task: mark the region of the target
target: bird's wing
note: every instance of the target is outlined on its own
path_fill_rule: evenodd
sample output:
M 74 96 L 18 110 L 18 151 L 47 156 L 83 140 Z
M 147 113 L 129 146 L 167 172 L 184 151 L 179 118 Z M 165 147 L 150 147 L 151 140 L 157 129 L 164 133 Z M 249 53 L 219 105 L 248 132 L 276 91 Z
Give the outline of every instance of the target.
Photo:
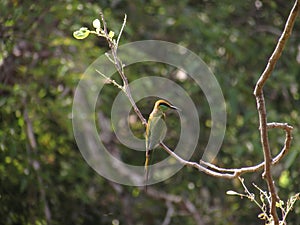
M 145 187 L 147 191 L 147 187 L 149 172 L 148 167 L 149 163 L 150 153 L 163 139 L 165 136 L 167 129 L 163 115 L 159 115 L 161 116 L 151 116 L 148 121 L 148 125 L 146 131 L 146 152 L 145 171 Z
M 158 116 L 160 117 L 154 117 L 152 118 L 148 127 L 148 133 L 146 143 L 147 146 L 146 146 L 148 150 L 152 150 L 153 149 L 164 139 L 167 129 L 165 122 L 162 116 Z

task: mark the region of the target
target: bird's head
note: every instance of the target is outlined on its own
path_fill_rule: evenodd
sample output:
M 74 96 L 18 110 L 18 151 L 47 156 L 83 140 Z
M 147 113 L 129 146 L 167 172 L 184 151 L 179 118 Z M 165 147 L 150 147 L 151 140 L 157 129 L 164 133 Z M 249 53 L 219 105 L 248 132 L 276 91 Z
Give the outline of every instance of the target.
M 160 100 L 156 101 L 154 108 L 154 109 L 159 110 L 163 112 L 165 112 L 169 109 L 180 110 L 180 109 L 174 106 L 165 100 Z

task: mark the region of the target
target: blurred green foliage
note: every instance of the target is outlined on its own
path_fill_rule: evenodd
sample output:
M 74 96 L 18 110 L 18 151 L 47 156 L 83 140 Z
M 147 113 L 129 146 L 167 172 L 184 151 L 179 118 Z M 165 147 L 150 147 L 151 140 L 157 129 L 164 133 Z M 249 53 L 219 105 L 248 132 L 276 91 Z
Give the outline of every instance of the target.
M 188 48 L 197 54 L 211 67 L 223 90 L 227 105 L 228 122 L 225 140 L 215 163 L 225 167 L 237 167 L 255 164 L 263 160 L 260 146 L 256 107 L 252 92 L 257 79 L 263 70 L 283 27 L 293 2 L 283 0 L 257 1 L 252 0 L 238 1 L 229 0 L 217 1 L 187 1 L 137 0 L 77 1 L 39 1 L 1 0 L 0 5 L 0 178 L 0 224 L 10 225 L 19 224 L 161 224 L 166 214 L 166 207 L 164 202 L 150 197 L 135 187 L 119 187 L 96 174 L 86 163 L 78 150 L 72 133 L 71 110 L 74 90 L 84 70 L 100 55 L 108 50 L 105 41 L 94 37 L 89 37 L 83 41 L 75 40 L 71 34 L 82 26 L 92 28 L 92 21 L 99 17 L 99 10 L 103 10 L 109 29 L 117 33 L 122 23 L 124 14 L 129 15 L 121 43 L 147 39 L 157 39 L 177 43 Z M 286 122 L 294 126 L 292 150 L 274 170 L 274 176 L 281 196 L 285 199 L 300 190 L 299 174 L 300 170 L 299 158 L 300 96 L 300 24 L 298 19 L 293 33 L 265 91 L 269 121 Z M 259 210 L 251 202 L 224 194 L 230 189 L 243 190 L 238 182 L 212 178 L 190 168 L 185 168 L 165 182 L 154 185 L 155 189 L 187 198 L 195 205 L 206 224 L 259 224 Z M 173 77 L 190 95 L 198 107 L 202 132 L 193 160 L 198 160 L 209 136 L 209 109 L 201 90 L 189 79 L 180 82 L 174 76 L 174 68 L 158 64 L 148 64 L 125 69 L 130 82 L 140 77 L 149 75 Z M 112 86 L 104 88 L 99 109 L 109 117 L 111 103 L 118 90 Z M 175 212 L 172 218 L 172 224 L 195 224 L 193 218 L 182 207 L 175 205 Z M 269 131 L 272 151 L 275 155 L 282 147 L 285 134 L 281 131 Z M 143 164 L 145 154 L 136 155 L 136 151 L 124 151 L 122 156 L 126 161 Z M 265 189 L 265 184 L 260 174 L 249 174 L 244 177 L 251 190 L 253 182 Z M 296 204 L 288 219 L 290 225 L 299 225 L 300 205 Z M 25 111 L 28 115 L 36 142 L 36 150 L 31 147 L 26 122 Z M 148 99 L 138 104 L 146 117 L 150 113 L 154 99 Z M 168 120 L 172 131 L 178 129 L 175 116 Z M 176 131 L 169 135 L 168 144 L 176 145 Z M 133 125 L 133 129 L 143 132 L 140 125 Z M 156 150 L 157 158 L 166 156 Z M 116 144 L 120 151 L 124 148 Z

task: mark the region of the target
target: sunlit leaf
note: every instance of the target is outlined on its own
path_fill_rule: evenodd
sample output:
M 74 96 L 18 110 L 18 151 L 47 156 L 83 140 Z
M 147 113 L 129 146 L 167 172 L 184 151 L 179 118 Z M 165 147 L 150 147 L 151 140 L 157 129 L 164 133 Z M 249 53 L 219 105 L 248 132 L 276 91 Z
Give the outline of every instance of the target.
M 108 35 L 110 37 L 108 38 L 113 38 L 115 33 L 112 31 L 110 31 Z
M 89 36 L 90 32 L 88 29 L 89 28 L 83 27 L 78 30 L 74 32 L 73 31 L 73 36 L 77 39 L 84 39 Z

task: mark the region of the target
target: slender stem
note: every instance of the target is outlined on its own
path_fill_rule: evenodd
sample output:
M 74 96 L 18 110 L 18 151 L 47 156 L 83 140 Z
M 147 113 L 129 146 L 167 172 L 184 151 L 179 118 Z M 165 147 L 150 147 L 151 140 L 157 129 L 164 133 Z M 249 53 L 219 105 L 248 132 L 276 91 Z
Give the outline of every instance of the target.
M 259 125 L 261 140 L 264 156 L 264 171 L 263 176 L 266 180 L 268 187 L 269 191 L 271 194 L 271 199 L 270 214 L 272 215 L 275 225 L 279 225 L 279 220 L 278 215 L 276 209 L 276 202 L 278 198 L 275 185 L 271 173 L 272 157 L 269 144 L 267 129 L 267 116 L 263 90 L 264 85 L 267 80 L 271 75 L 274 69 L 276 64 L 282 53 L 284 47 L 292 31 L 293 26 L 296 18 L 299 11 L 299 0 L 296 0 L 294 5 L 291 11 L 283 32 L 278 42 L 274 51 L 271 56 L 265 69 L 261 75 L 255 87 L 254 94 L 256 98 L 258 114 L 259 114 Z
M 123 89 L 122 89 L 128 98 L 135 112 L 141 121 L 143 125 L 146 125 L 147 123 L 146 119 L 145 119 L 136 105 L 136 104 L 132 96 L 129 86 L 128 80 L 124 72 L 123 67 L 124 67 L 122 61 L 118 58 L 117 51 L 119 40 L 126 23 L 126 20 L 127 16 L 125 15 L 124 21 L 122 26 L 116 43 L 110 38 L 109 37 L 107 29 L 106 22 L 104 16 L 102 12 L 100 12 L 101 19 L 103 24 L 103 30 L 110 49 L 111 49 L 112 59 L 115 67 L 123 82 Z
M 207 162 L 201 160 L 200 163 L 192 162 L 186 160 L 180 157 L 163 143 L 160 143 L 161 147 L 170 155 L 176 159 L 177 161 L 186 166 L 193 167 L 211 176 L 227 179 L 233 179 L 238 177 L 246 173 L 251 173 L 256 172 L 264 168 L 265 161 L 253 166 L 248 167 L 236 168 L 231 168 L 229 169 L 217 167 L 217 166 Z M 268 129 L 278 128 L 285 130 L 286 134 L 285 143 L 282 149 L 278 154 L 278 155 L 271 160 L 273 166 L 280 162 L 283 158 L 289 151 L 292 138 L 292 133 L 293 127 L 290 126 L 284 123 L 271 123 L 266 125 Z
M 262 91 L 261 93 L 257 98 L 257 106 L 259 114 L 260 133 L 262 146 L 264 155 L 264 169 L 263 178 L 266 179 L 267 185 L 268 185 L 268 189 L 271 194 L 271 200 L 270 213 L 272 216 L 275 224 L 279 224 L 279 220 L 278 215 L 276 209 L 276 203 L 279 198 L 277 194 L 276 188 L 272 176 L 271 169 L 272 161 L 272 157 L 269 144 L 267 129 L 267 118 L 265 104 L 263 93 Z
M 127 18 L 127 15 L 125 14 L 123 23 L 118 36 L 116 43 L 116 47 L 118 47 L 120 38 L 121 38 L 122 33 L 125 27 Z
M 271 56 L 265 69 L 259 79 L 255 87 L 254 94 L 255 96 L 259 95 L 262 91 L 264 85 L 267 80 L 270 76 L 276 64 L 282 53 L 284 47 L 287 41 L 290 36 L 297 16 L 299 12 L 299 4 L 300 6 L 299 0 L 296 0 L 287 20 L 285 27 L 280 38 L 279 39 L 274 51 L 273 52 Z
M 96 68 L 96 72 L 98 73 L 102 76 L 110 83 L 111 83 L 123 91 L 124 91 L 123 87 L 120 85 L 114 80 L 108 77 L 104 74 L 98 70 Z
M 203 220 L 196 207 L 192 202 L 187 199 L 182 197 L 182 196 L 175 195 L 163 192 L 163 190 L 159 190 L 159 191 L 151 187 L 149 187 L 147 191 L 147 195 L 152 197 L 155 199 L 161 199 L 166 201 L 167 202 L 174 203 L 180 205 L 182 205 L 182 209 L 183 208 L 191 214 L 194 219 L 196 225 L 201 225 L 206 224 Z

